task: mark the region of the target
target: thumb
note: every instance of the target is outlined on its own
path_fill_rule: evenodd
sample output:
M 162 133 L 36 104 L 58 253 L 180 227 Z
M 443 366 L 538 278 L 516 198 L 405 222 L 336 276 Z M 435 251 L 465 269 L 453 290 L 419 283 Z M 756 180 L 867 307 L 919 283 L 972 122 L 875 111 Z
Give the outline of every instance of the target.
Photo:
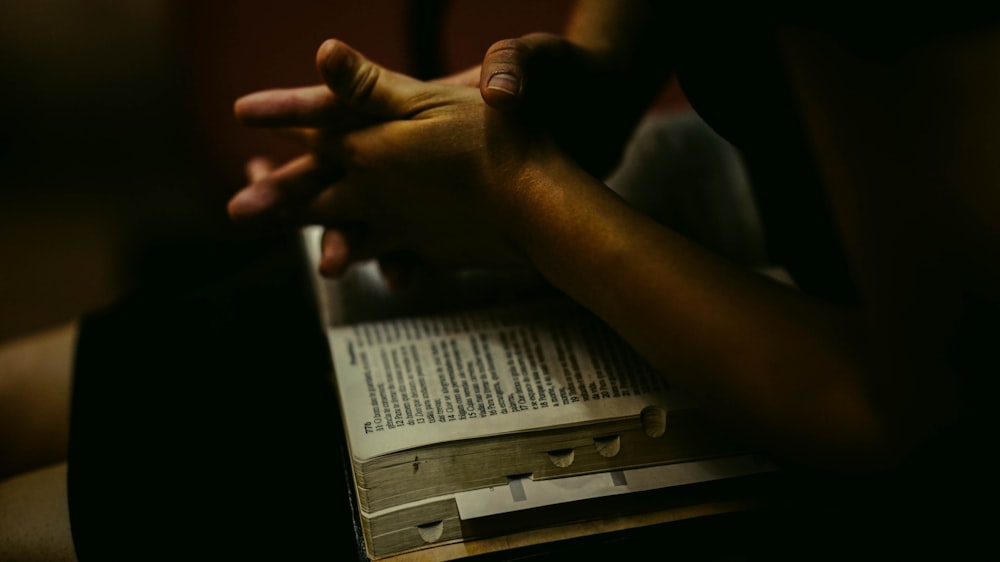
M 387 119 L 403 117 L 409 114 L 411 101 L 427 86 L 418 80 L 386 69 L 369 60 L 344 42 L 329 38 L 320 47 L 317 53 L 316 64 L 326 84 L 334 94 L 338 101 L 358 111 Z
M 489 105 L 500 110 L 513 108 L 522 105 L 526 91 L 530 92 L 535 76 L 539 61 L 547 59 L 558 60 L 564 57 L 568 49 L 566 41 L 556 35 L 545 33 L 531 33 L 520 38 L 498 41 L 491 46 L 484 57 L 480 78 L 480 88 L 483 99 Z

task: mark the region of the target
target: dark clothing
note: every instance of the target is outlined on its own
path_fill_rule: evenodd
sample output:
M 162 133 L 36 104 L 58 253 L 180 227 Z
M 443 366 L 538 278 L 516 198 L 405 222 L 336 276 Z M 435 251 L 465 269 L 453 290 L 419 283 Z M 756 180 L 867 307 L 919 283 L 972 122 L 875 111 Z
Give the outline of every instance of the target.
M 785 525 L 814 546 L 802 551 L 803 558 L 880 559 L 926 558 L 938 554 L 954 559 L 976 552 L 989 536 L 975 506 L 981 501 L 989 504 L 997 497 L 982 444 L 991 440 L 995 426 L 986 400 L 995 396 L 995 342 L 1000 341 L 997 309 L 969 294 L 954 363 L 963 385 L 964 403 L 958 424 L 927 442 L 905 467 L 885 474 L 851 477 L 792 467 L 789 491 Z M 861 297 L 852 281 L 822 184 L 781 63 L 774 23 L 759 26 L 759 20 L 735 18 L 729 24 L 702 17 L 703 25 L 686 22 L 674 31 L 677 77 L 693 108 L 722 136 L 734 144 L 744 157 L 759 210 L 771 260 L 787 269 L 802 291 L 847 306 L 860 305 Z M 871 20 L 798 22 L 836 36 L 857 53 L 873 62 L 891 64 L 911 50 L 951 34 L 972 33 L 991 22 L 990 18 L 948 18 L 936 13 L 905 22 Z M 826 552 L 814 551 L 819 544 Z
M 686 26 L 676 34 L 677 78 L 692 106 L 706 122 L 741 151 L 745 159 L 760 214 L 770 259 L 785 268 L 805 292 L 848 305 L 857 304 L 857 294 L 848 273 L 841 246 L 836 234 L 804 132 L 800 126 L 791 92 L 786 82 L 773 26 L 756 26 L 735 22 L 710 28 L 698 25 Z
M 293 239 L 281 239 L 261 244 L 237 244 L 203 240 L 152 256 L 165 268 L 187 268 L 193 281 L 186 289 L 147 293 L 85 319 L 80 333 L 73 392 L 68 485 L 72 529 L 78 557 L 84 561 L 143 560 L 335 560 L 357 555 L 346 491 L 339 412 L 332 385 L 324 335 L 305 284 L 307 279 Z M 198 259 L 215 260 L 224 265 L 197 268 Z

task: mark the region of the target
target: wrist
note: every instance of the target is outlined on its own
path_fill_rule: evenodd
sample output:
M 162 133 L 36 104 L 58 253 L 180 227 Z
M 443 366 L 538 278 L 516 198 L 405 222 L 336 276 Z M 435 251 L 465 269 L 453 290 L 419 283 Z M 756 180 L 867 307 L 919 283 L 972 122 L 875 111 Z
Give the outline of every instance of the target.
M 562 269 L 566 268 L 599 269 L 601 260 L 618 253 L 614 246 L 620 242 L 617 224 L 629 210 L 615 193 L 577 165 L 574 160 L 553 145 L 547 149 L 538 151 L 525 161 L 504 187 L 505 192 L 510 196 L 508 205 L 499 214 L 503 221 L 501 228 L 511 242 L 533 265 L 544 273 L 551 268 Z

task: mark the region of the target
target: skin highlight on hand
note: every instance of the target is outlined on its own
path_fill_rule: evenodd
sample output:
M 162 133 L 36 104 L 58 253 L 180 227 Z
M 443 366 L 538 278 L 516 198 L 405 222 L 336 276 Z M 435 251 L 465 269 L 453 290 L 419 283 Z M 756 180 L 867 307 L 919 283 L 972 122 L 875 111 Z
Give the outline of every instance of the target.
M 282 166 L 252 180 L 250 184 L 242 189 L 229 201 L 227 209 L 230 216 L 235 222 L 259 222 L 277 219 L 285 211 L 296 207 L 315 196 L 315 194 L 336 177 L 335 171 L 320 163 L 312 154 L 306 154 Z
M 248 180 L 252 183 L 262 181 L 274 170 L 274 164 L 268 159 L 264 157 L 253 157 L 246 163 L 245 170 Z

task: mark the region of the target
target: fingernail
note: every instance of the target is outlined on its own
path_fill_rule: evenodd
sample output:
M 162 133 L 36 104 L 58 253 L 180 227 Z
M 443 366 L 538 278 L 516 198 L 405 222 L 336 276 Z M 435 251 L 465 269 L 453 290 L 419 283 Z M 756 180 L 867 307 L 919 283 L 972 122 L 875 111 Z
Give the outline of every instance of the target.
M 487 83 L 487 89 L 502 91 L 511 95 L 517 95 L 520 89 L 520 84 L 518 79 L 513 74 L 501 72 L 495 74 L 490 77 Z

